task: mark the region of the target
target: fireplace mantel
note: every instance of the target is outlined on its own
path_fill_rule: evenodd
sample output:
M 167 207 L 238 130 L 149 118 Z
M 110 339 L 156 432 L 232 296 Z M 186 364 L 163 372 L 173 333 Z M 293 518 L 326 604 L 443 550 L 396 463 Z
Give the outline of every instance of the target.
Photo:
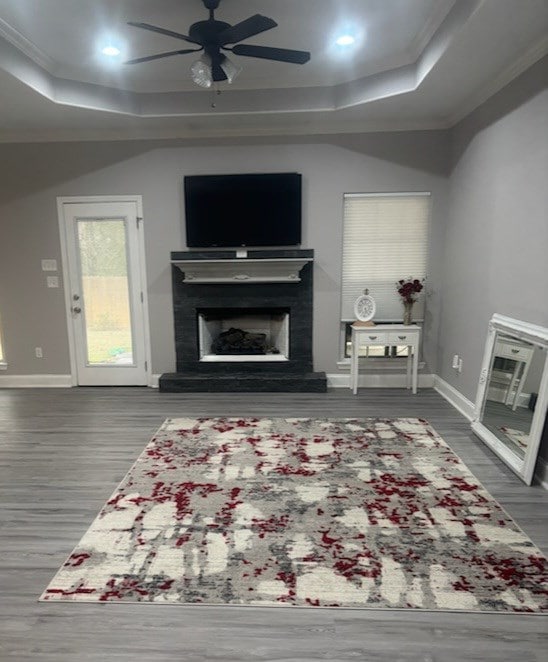
M 242 251 L 246 256 L 236 257 L 236 252 L 210 253 L 194 253 L 172 254 L 171 263 L 183 273 L 183 281 L 187 284 L 216 284 L 297 283 L 301 280 L 300 272 L 306 264 L 314 260 L 309 251 Z

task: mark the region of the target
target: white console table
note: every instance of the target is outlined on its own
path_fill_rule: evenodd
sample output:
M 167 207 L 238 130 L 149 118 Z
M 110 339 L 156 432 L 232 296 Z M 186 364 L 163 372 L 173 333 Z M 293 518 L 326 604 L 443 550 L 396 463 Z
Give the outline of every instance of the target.
M 515 338 L 510 338 L 498 337 L 496 341 L 493 356 L 514 360 L 514 366 L 511 372 L 510 381 L 504 397 L 504 404 L 512 406 L 512 410 L 516 411 L 533 356 L 534 347 L 529 343 L 522 342 Z
M 359 348 L 379 345 L 400 346 L 404 345 L 408 347 L 407 368 L 407 388 L 412 388 L 413 394 L 417 393 L 418 373 L 418 359 L 420 336 L 420 327 L 415 325 L 392 324 L 365 326 L 359 322 L 352 325 L 351 338 L 352 347 L 351 366 L 351 377 L 350 382 L 353 393 L 357 394 L 359 371 Z

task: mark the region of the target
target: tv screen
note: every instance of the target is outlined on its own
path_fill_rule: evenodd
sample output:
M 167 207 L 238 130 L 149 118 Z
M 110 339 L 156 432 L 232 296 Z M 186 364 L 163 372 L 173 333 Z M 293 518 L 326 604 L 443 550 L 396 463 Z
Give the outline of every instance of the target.
M 271 173 L 265 174 L 209 175 L 186 176 L 184 180 L 186 233 L 188 247 L 293 246 L 301 243 L 301 175 L 296 173 Z

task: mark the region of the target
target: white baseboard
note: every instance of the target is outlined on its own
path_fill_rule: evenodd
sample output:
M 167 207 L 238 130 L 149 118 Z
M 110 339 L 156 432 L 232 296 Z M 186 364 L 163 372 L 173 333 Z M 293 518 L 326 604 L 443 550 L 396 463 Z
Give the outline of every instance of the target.
M 0 388 L 69 388 L 74 386 L 71 375 L 43 375 L 0 375 Z M 158 388 L 160 374 L 152 374 L 149 387 L 154 388 Z
M 406 388 L 406 374 L 369 374 L 365 373 L 359 375 L 358 387 L 363 388 Z M 327 386 L 331 388 L 350 388 L 350 374 L 327 374 Z M 429 374 L 418 374 L 418 384 L 419 388 L 431 388 L 434 384 L 434 376 Z
M 456 389 L 440 377 L 438 375 L 434 375 L 434 389 L 452 405 L 456 409 L 469 420 L 472 421 L 475 415 L 475 404 L 469 400 Z
M 73 386 L 71 375 L 45 374 L 33 374 L 28 375 L 0 375 L 0 388 L 31 388 L 50 387 L 57 388 L 69 388 Z

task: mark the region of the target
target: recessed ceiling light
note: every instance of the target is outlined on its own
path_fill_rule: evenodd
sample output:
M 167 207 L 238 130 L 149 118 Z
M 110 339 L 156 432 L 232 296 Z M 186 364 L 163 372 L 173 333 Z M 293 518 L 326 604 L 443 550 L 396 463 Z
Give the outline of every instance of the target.
M 120 48 L 110 45 L 105 47 L 101 50 L 102 54 L 107 55 L 105 56 L 115 57 L 121 54 Z
M 352 35 L 348 34 L 344 34 L 337 38 L 335 43 L 340 46 L 349 46 L 355 43 L 355 39 Z

